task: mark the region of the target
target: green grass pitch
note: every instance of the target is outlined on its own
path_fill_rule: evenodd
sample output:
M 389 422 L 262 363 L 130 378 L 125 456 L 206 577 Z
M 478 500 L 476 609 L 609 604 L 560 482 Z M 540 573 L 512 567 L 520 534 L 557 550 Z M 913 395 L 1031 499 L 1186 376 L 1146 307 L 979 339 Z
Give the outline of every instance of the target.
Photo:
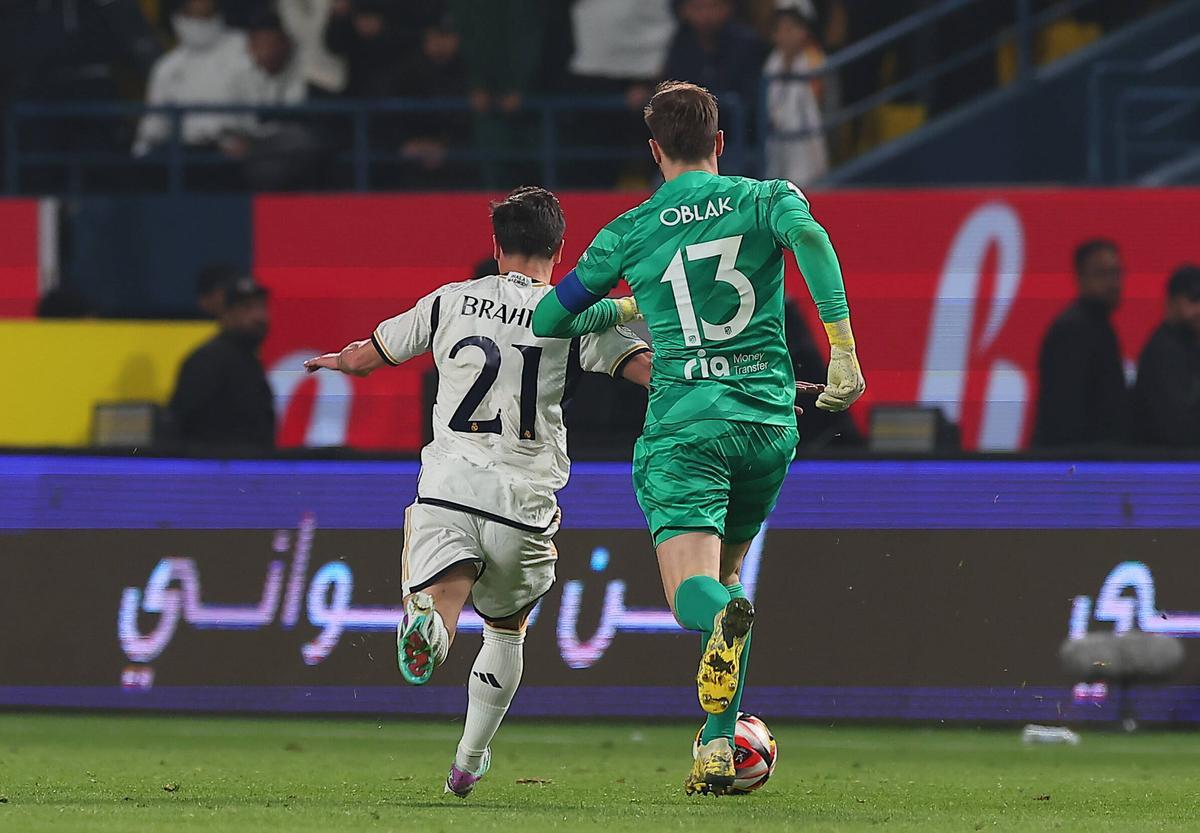
M 773 726 L 780 743 L 780 765 L 769 785 L 750 797 L 686 798 L 681 790 L 693 727 L 657 722 L 583 724 L 515 722 L 500 729 L 492 771 L 467 801 L 442 795 L 442 782 L 458 735 L 454 721 L 269 719 L 11 714 L 0 714 L 0 831 L 16 833 L 111 831 L 360 831 L 508 833 L 687 830 L 729 833 L 793 830 L 821 833 L 869 831 L 1200 831 L 1200 737 L 1192 733 L 1123 735 L 1089 732 L 1080 747 L 1022 747 L 1017 730 L 991 730 Z

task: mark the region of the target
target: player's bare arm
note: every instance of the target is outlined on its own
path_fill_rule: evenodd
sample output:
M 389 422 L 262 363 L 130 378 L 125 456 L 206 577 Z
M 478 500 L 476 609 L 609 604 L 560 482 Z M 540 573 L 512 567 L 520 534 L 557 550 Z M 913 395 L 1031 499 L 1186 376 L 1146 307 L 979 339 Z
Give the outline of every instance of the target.
M 312 373 L 322 369 L 336 370 L 353 376 L 366 377 L 372 372 L 386 365 L 381 355 L 370 339 L 365 339 L 350 343 L 339 352 L 324 354 L 305 361 L 304 366 L 307 372 Z
M 637 354 L 627 361 L 622 371 L 622 378 L 645 388 L 649 388 L 652 369 L 652 353 L 648 351 Z

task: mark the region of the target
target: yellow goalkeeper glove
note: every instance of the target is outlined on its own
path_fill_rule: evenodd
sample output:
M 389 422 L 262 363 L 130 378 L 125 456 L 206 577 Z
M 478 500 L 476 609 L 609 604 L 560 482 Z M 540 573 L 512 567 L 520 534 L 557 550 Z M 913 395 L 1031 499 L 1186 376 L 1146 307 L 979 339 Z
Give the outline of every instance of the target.
M 826 388 L 817 398 L 816 404 L 819 409 L 834 412 L 843 411 L 856 401 L 867 388 L 856 354 L 854 337 L 851 328 L 849 318 L 836 322 L 824 324 L 831 347 Z
M 638 306 L 636 299 L 632 296 L 617 298 L 613 300 L 621 314 L 617 324 L 623 325 L 643 318 Z

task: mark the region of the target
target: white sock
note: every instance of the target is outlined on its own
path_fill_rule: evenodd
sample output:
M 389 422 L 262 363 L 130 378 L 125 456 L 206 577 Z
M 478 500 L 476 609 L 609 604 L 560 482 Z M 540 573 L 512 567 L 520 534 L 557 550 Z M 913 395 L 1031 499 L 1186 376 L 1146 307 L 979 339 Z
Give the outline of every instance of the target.
M 494 737 L 512 701 L 520 682 L 523 670 L 523 653 L 524 633 L 495 629 L 485 623 L 483 634 L 483 645 L 473 666 L 468 684 L 469 700 L 463 736 L 457 748 L 456 765 L 472 772 L 477 771 L 485 751 Z

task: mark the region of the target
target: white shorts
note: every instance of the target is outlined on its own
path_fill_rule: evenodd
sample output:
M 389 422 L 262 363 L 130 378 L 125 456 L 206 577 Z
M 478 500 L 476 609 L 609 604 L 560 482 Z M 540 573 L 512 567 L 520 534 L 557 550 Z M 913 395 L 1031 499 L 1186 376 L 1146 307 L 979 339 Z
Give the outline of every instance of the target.
M 474 563 L 478 576 L 472 591 L 472 602 L 476 611 L 486 619 L 497 620 L 514 615 L 546 594 L 554 584 L 557 555 L 552 538 L 558 527 L 556 522 L 545 532 L 527 531 L 466 512 L 423 503 L 413 503 L 405 512 L 402 578 L 405 595 L 423 589 L 436 582 L 448 569 L 463 563 Z

